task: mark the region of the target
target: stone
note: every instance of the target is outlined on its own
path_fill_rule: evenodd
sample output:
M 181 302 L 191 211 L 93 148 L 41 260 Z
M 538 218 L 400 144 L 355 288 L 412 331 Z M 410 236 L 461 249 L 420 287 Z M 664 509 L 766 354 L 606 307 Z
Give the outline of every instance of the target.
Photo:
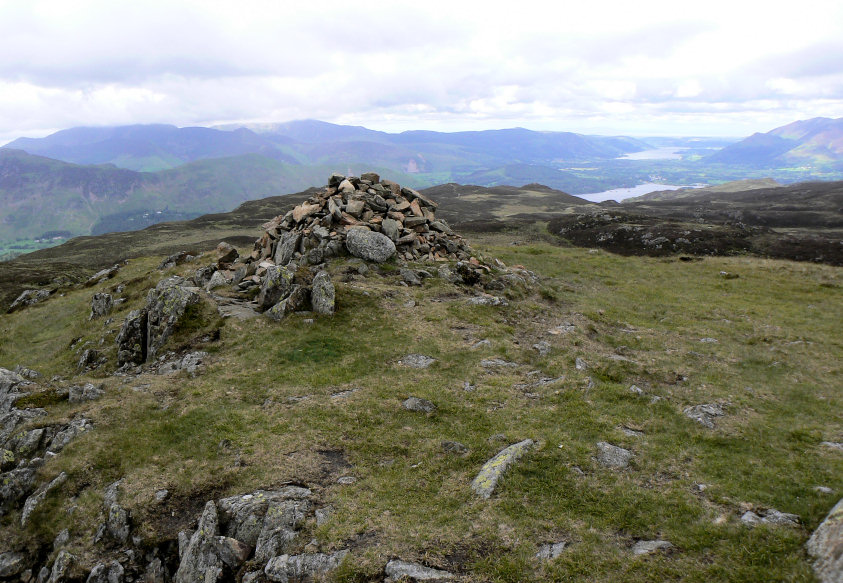
M 288 583 L 312 581 L 317 577 L 325 574 L 338 568 L 340 564 L 349 552 L 348 549 L 329 554 L 321 553 L 312 553 L 296 555 L 285 554 L 271 558 L 265 566 L 264 573 L 270 581 L 281 583 Z
M 13 302 L 8 309 L 10 313 L 22 308 L 34 305 L 43 301 L 48 298 L 52 293 L 48 290 L 39 290 L 29 289 L 23 291 Z
M 109 293 L 95 293 L 92 298 L 91 305 L 91 312 L 88 320 L 90 320 L 108 315 L 112 311 L 114 303 L 113 298 Z
M 208 282 L 205 286 L 205 290 L 210 291 L 219 287 L 227 286 L 229 283 L 221 271 L 215 271 Z
M 598 442 L 597 447 L 598 451 L 597 456 L 597 462 L 606 467 L 616 469 L 622 469 L 627 467 L 632 457 L 632 453 L 628 450 L 611 444 L 606 442 Z
M 310 288 L 305 286 L 294 284 L 291 289 L 288 295 L 264 313 L 267 317 L 278 322 L 288 314 L 308 309 L 310 300 Z
M 4 516 L 18 507 L 21 501 L 25 499 L 32 492 L 35 487 L 35 476 L 37 467 L 30 466 L 26 467 L 18 467 L 0 475 L 0 517 Z
M 715 427 L 714 419 L 725 415 L 723 405 L 716 403 L 712 403 L 686 407 L 682 413 L 687 417 L 699 423 L 705 427 L 712 429 Z
M 833 494 L 834 490 L 831 488 L 824 486 L 816 486 L 812 489 L 817 492 L 823 494 Z
M 385 568 L 385 572 L 386 576 L 385 583 L 396 583 L 403 580 L 418 581 L 448 581 L 453 580 L 454 575 L 449 572 L 424 566 L 419 564 L 402 561 L 403 560 L 393 559 L 388 562 Z
M 491 306 L 495 307 L 498 306 L 509 306 L 508 302 L 504 298 L 485 294 L 484 295 L 472 297 L 467 299 L 466 302 L 471 305 Z
M 21 573 L 26 569 L 26 555 L 22 552 L 8 552 L 0 553 L 0 578 L 7 578 L 12 577 Z
M 812 534 L 805 546 L 808 554 L 813 560 L 812 566 L 817 579 L 822 583 L 840 583 L 843 579 L 843 498 L 833 508 Z
M 294 272 L 284 265 L 274 265 L 267 268 L 267 273 L 263 280 L 261 289 L 256 301 L 260 310 L 266 310 L 276 305 L 280 300 L 289 295 L 293 286 Z
M 384 234 L 357 228 L 351 230 L 347 233 L 345 243 L 348 251 L 351 255 L 369 261 L 377 263 L 383 263 L 392 257 L 396 251 L 396 247 L 392 240 Z
M 412 368 L 421 369 L 425 369 L 431 366 L 437 360 L 422 354 L 413 353 L 407 355 L 397 362 L 400 364 Z
M 326 271 L 321 271 L 314 277 L 311 288 L 311 305 L 314 313 L 322 315 L 332 315 L 335 311 L 335 288 L 329 275 Z
M 38 505 L 45 499 L 49 492 L 58 487 L 66 481 L 68 475 L 62 471 L 58 476 L 48 483 L 41 486 L 31 495 L 25 501 L 21 516 L 21 526 L 26 526 L 32 513 L 37 509 Z
M 274 259 L 275 264 L 279 266 L 286 266 L 291 260 L 302 239 L 302 235 L 301 232 L 287 232 L 282 235 L 277 244 Z
M 146 361 L 147 351 L 146 339 L 147 329 L 147 314 L 146 310 L 134 310 L 129 313 L 120 330 L 116 338 L 117 347 L 117 362 L 118 366 L 122 366 L 126 364 L 141 364 Z
M 220 521 L 224 526 L 228 535 L 254 548 L 256 560 L 265 561 L 274 556 L 289 551 L 292 544 L 312 507 L 310 500 L 311 491 L 305 488 L 289 486 L 276 491 L 266 491 L 260 490 L 249 494 L 222 499 L 218 503 Z
M 454 454 L 459 455 L 464 455 L 469 452 L 469 448 L 465 445 L 459 442 L 451 441 L 443 441 L 441 444 L 442 450 L 446 453 Z
M 761 515 L 751 511 L 745 512 L 741 517 L 741 521 L 745 524 L 752 526 L 759 524 L 769 524 L 781 526 L 785 526 L 798 527 L 800 523 L 799 517 L 795 514 L 783 513 L 773 508 L 761 512 Z
M 82 371 L 92 370 L 98 368 L 105 360 L 97 350 L 93 349 L 85 349 L 77 362 L 77 370 Z
M 143 583 L 164 583 L 169 580 L 166 570 L 160 558 L 154 557 L 149 563 L 146 568 L 144 575 Z
M 62 427 L 51 440 L 47 449 L 48 453 L 58 453 L 71 441 L 81 434 L 91 430 L 94 426 L 89 419 L 81 417 L 77 417 L 68 424 Z
M 329 505 L 315 511 L 316 525 L 320 526 L 326 523 L 334 513 L 334 507 Z
M 105 281 L 114 277 L 120 268 L 120 264 L 116 264 L 111 267 L 99 271 L 93 275 L 86 281 L 85 286 L 89 287 Z
M 552 335 L 556 335 L 567 334 L 572 332 L 576 330 L 576 328 L 573 324 L 565 323 L 552 329 L 548 330 L 548 334 Z
M 538 352 L 540 356 L 546 356 L 549 352 L 551 347 L 549 343 L 545 341 L 540 341 L 537 343 L 532 345 L 532 348 Z
M 632 553 L 636 556 L 653 554 L 660 551 L 669 551 L 675 547 L 669 541 L 663 540 L 642 541 L 637 542 L 632 548 Z
M 197 530 L 182 544 L 184 537 L 180 536 L 180 563 L 173 580 L 177 583 L 215 583 L 221 578 L 224 563 L 217 553 L 215 542 L 219 534 L 218 516 L 216 506 L 213 501 L 208 501 L 198 524 Z
M 412 396 L 411 396 L 402 402 L 402 407 L 407 410 L 417 412 L 431 413 L 436 410 L 436 406 L 430 401 Z
M 518 366 L 518 364 L 514 362 L 508 361 L 498 358 L 493 358 L 491 359 L 484 359 L 480 361 L 480 366 L 484 368 L 514 368 Z
M 198 287 L 206 287 L 209 283 L 214 275 L 218 270 L 217 265 L 210 265 L 196 270 L 192 279 L 193 283 Z
M 629 387 L 629 391 L 637 395 L 644 395 L 644 390 L 639 387 L 638 386 L 633 384 Z
M 66 528 L 61 531 L 56 536 L 53 542 L 53 546 L 54 550 L 58 550 L 62 548 L 68 544 L 70 540 L 70 535 L 69 530 Z
M 393 242 L 398 240 L 400 236 L 401 223 L 399 221 L 389 218 L 385 218 L 381 224 L 382 233 L 386 236 L 390 238 Z
M 170 277 L 158 283 L 155 288 L 148 292 L 146 305 L 147 315 L 147 359 L 154 358 L 167 341 L 188 307 L 200 301 L 198 288 L 186 286 L 184 280 L 179 277 Z
M 472 482 L 471 487 L 474 492 L 482 498 L 487 499 L 491 496 L 499 481 L 508 468 L 525 454 L 534 444 L 533 439 L 527 439 L 511 445 L 501 451 L 491 459 L 485 463 L 478 474 Z
M 68 401 L 71 403 L 79 403 L 99 399 L 106 393 L 101 386 L 97 387 L 90 383 L 85 384 L 80 386 L 71 386 L 68 391 Z
M 227 243 L 223 242 L 218 245 L 218 250 L 220 255 L 217 261 L 217 265 L 219 269 L 229 269 L 235 261 L 239 258 L 239 253 L 234 247 Z
M 551 560 L 556 558 L 562 554 L 568 543 L 565 541 L 561 541 L 556 543 L 551 543 L 540 546 L 538 552 L 536 553 L 535 558 L 543 560 Z
M 99 563 L 92 569 L 85 583 L 123 583 L 124 570 L 118 561 L 112 561 L 108 563 Z
M 67 581 L 66 574 L 67 576 L 76 562 L 76 557 L 67 551 L 65 550 L 61 550 L 56 557 L 49 576 L 45 583 L 63 583 Z
M 418 275 L 412 270 L 406 268 L 402 268 L 399 270 L 399 274 L 403 282 L 413 286 L 421 286 L 422 282 Z
M 581 357 L 577 357 L 575 360 L 575 369 L 578 370 L 587 370 L 588 366 L 586 362 Z
M 837 442 L 824 441 L 820 443 L 820 446 L 828 448 L 833 450 L 837 450 L 843 452 L 843 443 Z

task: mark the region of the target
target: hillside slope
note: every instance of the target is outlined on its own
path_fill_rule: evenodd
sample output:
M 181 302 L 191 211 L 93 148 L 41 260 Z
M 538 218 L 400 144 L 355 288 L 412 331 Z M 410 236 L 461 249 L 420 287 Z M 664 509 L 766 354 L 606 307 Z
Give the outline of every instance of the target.
M 705 162 L 712 163 L 735 164 L 757 167 L 784 167 L 803 164 L 838 167 L 843 163 L 843 119 L 815 118 L 807 120 L 794 122 L 765 133 L 757 133 L 736 144 L 730 145 L 706 158 Z
M 111 278 L 87 288 L 66 288 L 40 304 L 0 317 L 0 368 L 23 366 L 40 374 L 28 385 L 2 370 L 4 382 L 16 390 L 9 409 L 21 421 L 3 438 L 3 482 L 43 487 L 30 505 L 5 493 L 0 514 L 0 554 L 11 577 L 43 571 L 56 582 L 86 581 L 92 572 L 106 580 L 196 581 L 196 567 L 210 567 L 201 580 L 272 582 L 304 576 L 332 581 L 396 581 L 405 570 L 467 583 L 529 581 L 811 581 L 813 576 L 803 546 L 843 493 L 841 386 L 839 333 L 841 268 L 737 257 L 686 262 L 614 255 L 552 245 L 534 228 L 515 233 L 477 235 L 469 240 L 480 258 L 492 262 L 484 286 L 452 278 L 436 264 L 335 258 L 320 267 L 335 283 L 337 313 L 330 317 L 298 312 L 284 319 L 219 317 L 241 293 L 231 285 L 198 292 L 200 300 L 178 324 L 158 360 L 116 371 L 116 333 L 159 282 L 174 276 L 188 277 L 220 257 L 210 245 L 195 262 L 160 268 L 161 254 L 134 258 Z M 473 485 L 487 461 L 516 443 L 523 447 L 486 498 Z M 120 300 L 106 316 L 89 319 L 94 293 Z M 210 241 L 227 235 L 208 221 L 203 232 Z M 267 209 L 257 210 L 236 220 L 255 225 Z M 402 270 L 429 275 L 413 285 Z M 97 351 L 88 369 L 80 372 L 77 362 Z

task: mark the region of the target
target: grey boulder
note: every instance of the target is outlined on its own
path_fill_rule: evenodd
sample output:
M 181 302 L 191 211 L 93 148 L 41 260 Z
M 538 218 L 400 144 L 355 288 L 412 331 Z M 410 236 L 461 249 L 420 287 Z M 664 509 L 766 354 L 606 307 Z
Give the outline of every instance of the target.
M 335 288 L 328 273 L 324 271 L 320 271 L 314 278 L 311 288 L 311 304 L 314 314 L 331 315 L 335 312 Z
M 292 555 L 285 554 L 271 558 L 267 563 L 264 572 L 269 580 L 280 583 L 286 583 L 312 581 L 317 577 L 325 574 L 336 569 L 348 553 L 348 550 L 342 550 L 331 554 L 315 553 Z
M 843 498 L 832 509 L 824 520 L 814 532 L 806 544 L 806 550 L 813 559 L 813 569 L 820 583 L 840 583 L 843 579 Z
M 354 228 L 347 233 L 345 245 L 350 254 L 368 261 L 379 263 L 385 262 L 395 254 L 396 248 L 392 240 L 384 234 L 364 229 Z
M 446 571 L 432 568 L 421 565 L 400 560 L 390 560 L 385 567 L 386 583 L 392 583 L 408 579 L 411 581 L 449 581 L 453 579 L 454 575 Z
M 122 583 L 124 580 L 124 570 L 118 561 L 112 561 L 110 562 L 97 564 L 91 571 L 87 579 L 86 583 Z
M 606 467 L 614 469 L 622 469 L 627 467 L 632 456 L 630 451 L 606 442 L 598 442 L 597 447 L 598 451 L 597 456 L 597 462 Z
M 111 294 L 105 293 L 95 293 L 92 298 L 91 307 L 91 313 L 89 317 L 90 320 L 102 317 L 110 313 L 114 304 Z

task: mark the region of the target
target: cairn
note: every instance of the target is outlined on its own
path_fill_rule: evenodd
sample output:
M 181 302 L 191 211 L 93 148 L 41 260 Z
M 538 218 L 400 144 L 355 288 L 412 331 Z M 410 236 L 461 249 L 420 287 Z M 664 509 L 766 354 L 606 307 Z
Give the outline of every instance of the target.
M 217 250 L 219 257 L 216 263 L 197 270 L 193 279 L 197 286 L 210 290 L 222 286 L 230 285 L 243 293 L 257 286 L 256 309 L 273 319 L 279 320 L 291 312 L 306 310 L 321 314 L 332 314 L 335 308 L 335 289 L 323 263 L 333 257 L 350 255 L 375 263 L 381 263 L 397 256 L 401 261 L 442 262 L 441 269 L 448 271 L 444 262 L 456 262 L 459 275 L 450 274 L 471 286 L 479 277 L 480 263 L 465 240 L 453 231 L 447 223 L 435 216 L 437 204 L 419 192 L 388 180 L 383 180 L 375 173 L 364 173 L 359 178 L 333 174 L 327 187 L 285 214 L 276 217 L 263 225 L 264 234 L 256 240 L 250 256 L 239 257 L 237 251 L 227 243 L 221 243 Z
M 253 261 L 271 260 L 274 265 L 286 265 L 294 260 L 300 265 L 318 265 L 328 258 L 348 252 L 368 260 L 383 261 L 395 254 L 407 261 L 453 261 L 468 260 L 471 255 L 470 246 L 443 221 L 434 217 L 438 204 L 418 192 L 389 180 L 382 180 L 377 173 L 363 173 L 359 178 L 333 174 L 326 189 L 282 216 L 277 217 L 263 225 L 264 235 L 256 241 L 251 257 Z M 381 247 L 384 251 L 368 257 L 356 239 L 366 239 Z M 391 242 L 391 246 L 378 237 L 362 236 L 354 230 L 368 231 L 381 234 Z

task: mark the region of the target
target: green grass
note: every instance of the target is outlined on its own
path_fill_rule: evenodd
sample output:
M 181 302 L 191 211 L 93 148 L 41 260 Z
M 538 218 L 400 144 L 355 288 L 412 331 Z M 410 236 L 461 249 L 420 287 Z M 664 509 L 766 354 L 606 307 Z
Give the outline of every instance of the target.
M 535 271 L 541 279 L 526 290 L 509 289 L 510 307 L 466 306 L 462 290 L 432 278 L 421 288 L 402 288 L 394 271 L 340 283 L 341 264 L 333 264 L 339 309 L 334 318 L 226 321 L 203 375 L 107 379 L 107 397 L 87 405 L 47 404 L 54 418 L 84 412 L 97 426 L 45 466 L 45 475 L 68 471 L 64 495 L 78 495 L 73 534 L 83 547 L 93 534 L 102 487 L 123 476 L 127 503 L 143 536 L 157 540 L 195 521 L 199 501 L 291 481 L 307 483 L 336 512 L 326 525 L 306 527 L 327 548 L 342 548 L 357 540 L 368 540 L 336 576 L 339 581 L 363 581 L 377 576 L 389 558 L 399 557 L 466 574 L 473 581 L 811 581 L 802 545 L 843 491 L 843 456 L 818 444 L 843 437 L 843 410 L 841 268 L 739 257 L 684 263 L 674 259 L 626 258 L 551 245 L 538 230 L 484 236 L 473 243 L 484 254 Z M 92 289 L 72 290 L 24 312 L 0 317 L 0 366 L 23 364 L 50 374 L 72 376 L 76 358 L 68 348 L 73 338 L 112 346 L 111 326 L 86 321 Z M 489 501 L 475 499 L 468 486 L 484 462 L 506 445 L 530 437 L 538 445 L 510 471 Z M 145 277 L 160 257 L 131 262 L 105 289 L 126 281 L 128 302 L 114 315 L 117 324 L 162 274 Z M 803 527 L 745 527 L 738 517 L 749 506 L 800 514 Z M 629 448 L 634 455 L 628 470 L 608 470 L 594 461 L 597 440 Z M 728 405 L 712 431 L 683 416 L 683 407 L 713 401 Z M 669 554 L 632 558 L 629 548 L 639 539 L 669 539 L 677 548 Z M 532 558 L 541 543 L 569 541 L 561 557 L 545 563 Z M 410 394 L 433 401 L 438 409 L 429 415 L 405 411 L 400 404 Z M 414 351 L 438 359 L 425 371 L 401 367 L 396 361 Z M 180 504 L 168 504 L 166 517 L 154 502 L 154 491 L 164 486 Z M 489 371 L 478 364 L 485 357 L 518 362 L 515 368 Z M 460 441 L 470 449 L 464 457 L 442 451 L 442 440 Z M 522 389 L 538 376 L 563 377 L 552 384 Z M 546 333 L 566 321 L 576 325 L 572 333 L 556 335 Z M 531 348 L 540 339 L 551 344 L 545 357 Z M 57 497 L 50 506 L 60 513 L 71 502 Z M 359 478 L 349 487 L 335 483 L 342 474 Z M 815 492 L 817 484 L 834 488 L 834 497 Z M 643 398 L 628 391 L 633 383 L 647 391 Z M 589 363 L 586 371 L 574 369 L 577 356 Z M 213 322 L 197 311 L 198 329 Z M 738 274 L 738 279 L 723 280 L 720 270 Z M 639 437 L 625 435 L 624 426 L 643 432 Z M 480 339 L 490 339 L 490 346 L 471 348 Z M 465 380 L 477 388 L 464 392 Z

